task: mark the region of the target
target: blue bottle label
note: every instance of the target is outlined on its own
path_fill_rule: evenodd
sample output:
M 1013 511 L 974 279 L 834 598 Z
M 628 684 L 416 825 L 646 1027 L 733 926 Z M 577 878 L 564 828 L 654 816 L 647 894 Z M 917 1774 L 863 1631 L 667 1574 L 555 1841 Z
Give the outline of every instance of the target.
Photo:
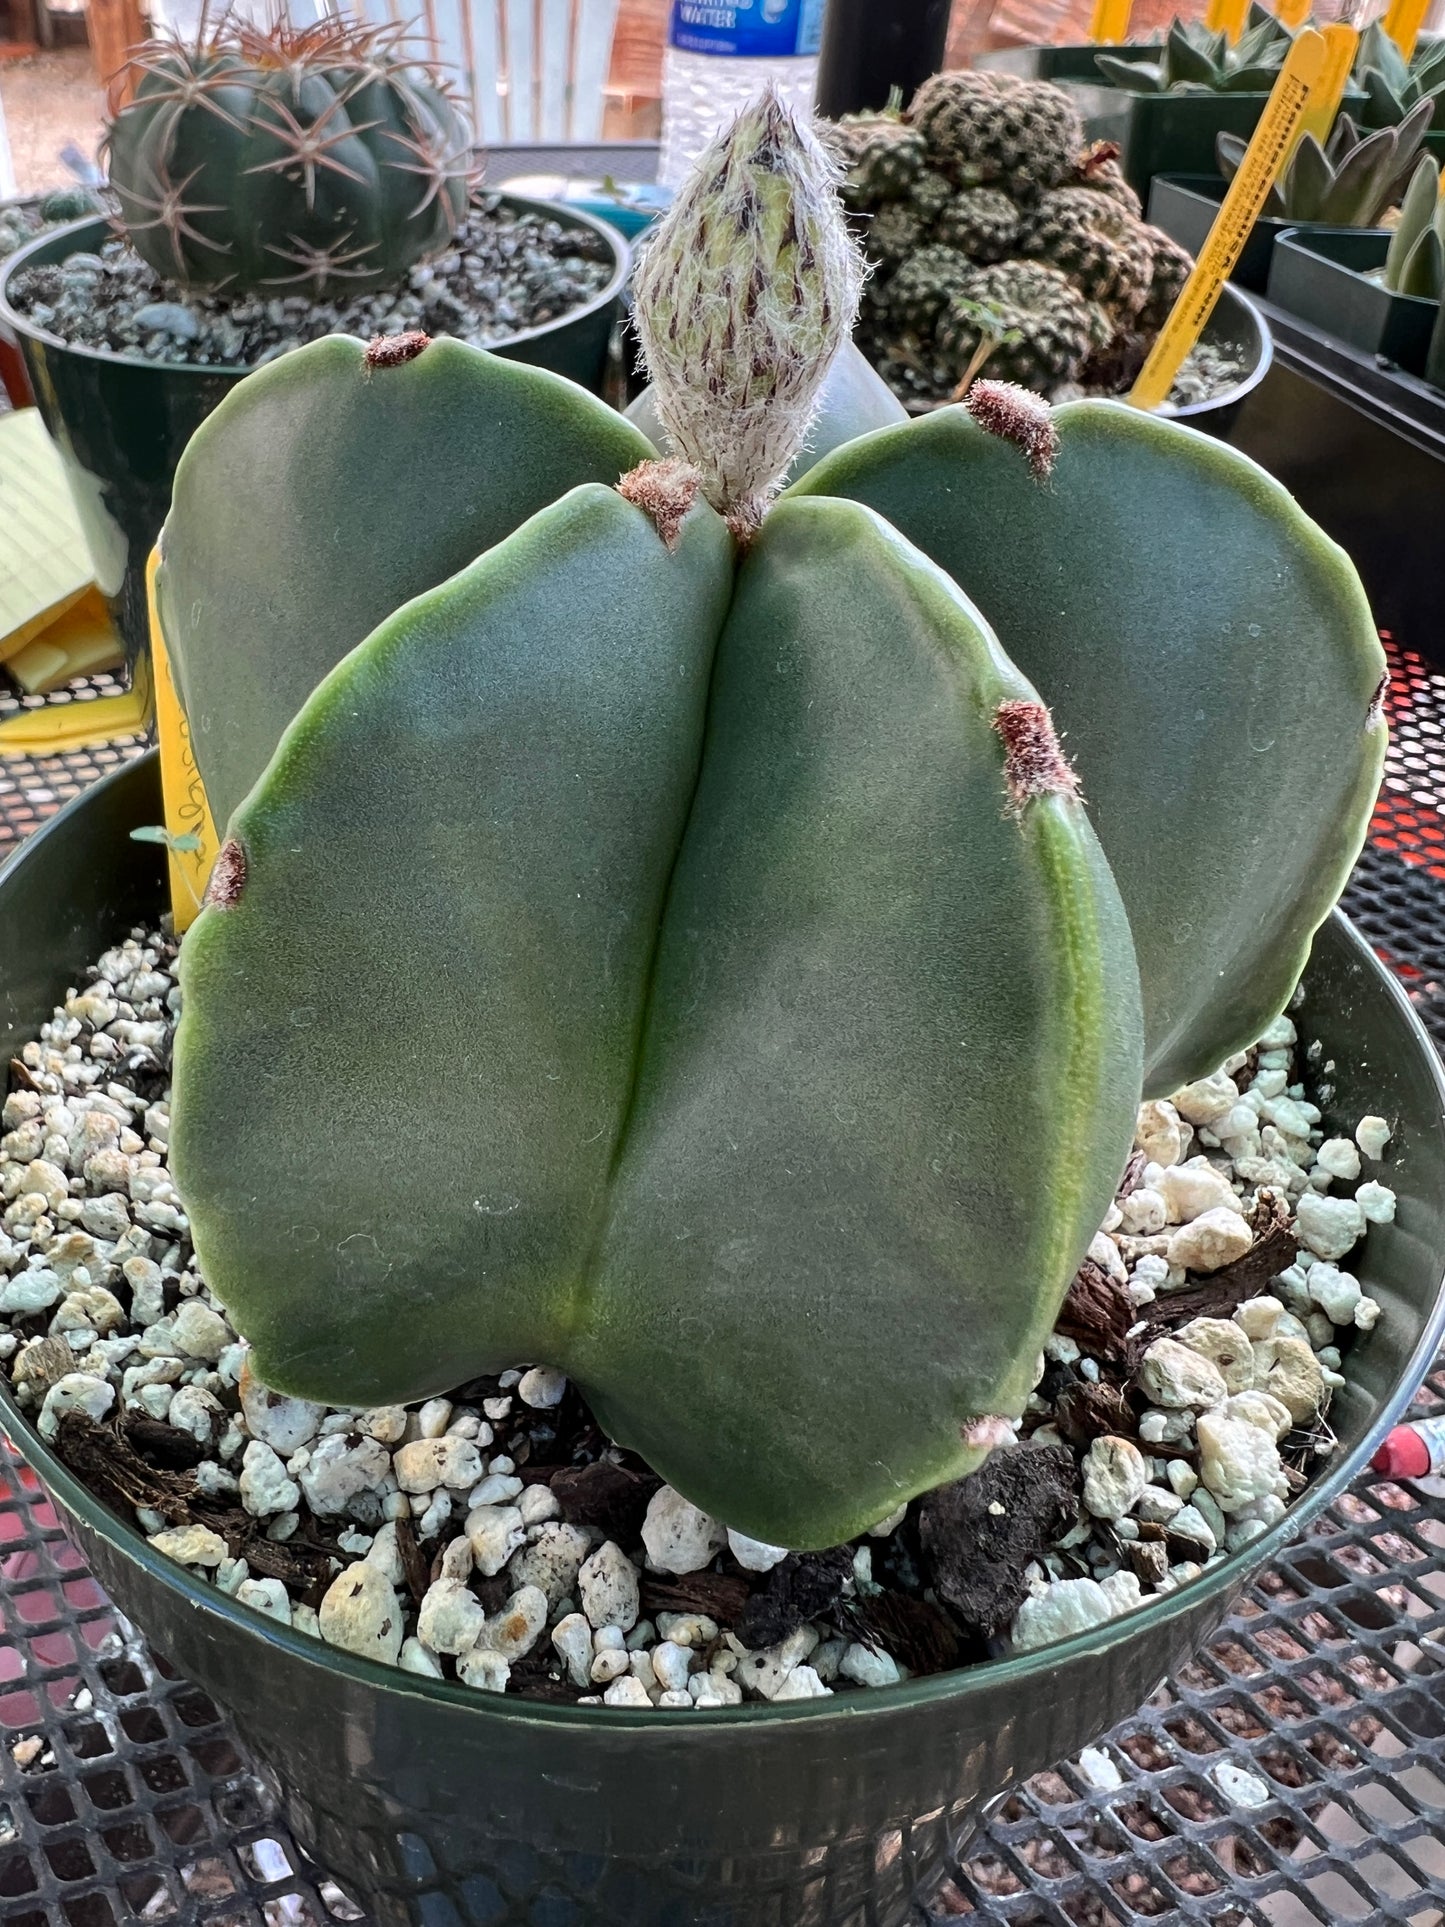
M 820 43 L 824 0 L 673 0 L 669 42 L 680 51 L 707 55 L 773 58 L 817 55 Z

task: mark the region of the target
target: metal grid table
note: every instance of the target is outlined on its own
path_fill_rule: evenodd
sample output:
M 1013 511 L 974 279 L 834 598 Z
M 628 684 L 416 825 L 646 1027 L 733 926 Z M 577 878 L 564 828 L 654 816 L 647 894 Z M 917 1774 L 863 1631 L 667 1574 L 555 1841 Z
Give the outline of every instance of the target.
M 965 1917 L 1017 1927 L 1130 1927 L 1150 1921 L 1262 1927 L 1445 1927 L 1445 1504 L 1367 1476 L 1256 1584 L 1215 1641 L 1100 1744 L 1119 1785 L 1100 1788 L 1071 1761 L 1016 1788 L 997 1805 L 917 1924 Z M 0 1481 L 0 1920 L 8 1927 L 104 1927 L 132 1921 L 260 1927 L 366 1919 L 298 1849 L 228 1723 L 200 1691 L 170 1674 L 117 1616 L 68 1543 L 28 1469 L 12 1461 Z M 1346 894 L 1346 908 L 1402 976 L 1433 1035 L 1445 1044 L 1445 674 L 1390 642 L 1392 751 L 1371 841 Z M 0 761 L 0 850 L 138 745 L 125 743 L 74 756 Z M 1445 1412 L 1445 1360 L 1419 1397 L 1420 1412 Z

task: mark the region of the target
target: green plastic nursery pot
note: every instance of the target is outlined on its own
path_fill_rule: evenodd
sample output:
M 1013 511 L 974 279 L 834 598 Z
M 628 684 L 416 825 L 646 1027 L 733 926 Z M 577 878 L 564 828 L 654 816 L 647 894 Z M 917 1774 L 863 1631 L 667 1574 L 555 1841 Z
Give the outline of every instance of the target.
M 890 1927 L 984 1806 L 1010 1784 L 1077 1751 L 1137 1706 L 1213 1632 L 1251 1575 L 1353 1478 L 1426 1371 L 1445 1324 L 1445 1084 L 1435 1055 L 1401 991 L 1349 925 L 1336 915 L 1318 937 L 1299 1023 L 1336 1063 L 1338 1123 L 1379 1111 L 1395 1127 L 1388 1179 L 1400 1196 L 1396 1223 L 1372 1229 L 1361 1275 L 1384 1315 L 1349 1363 L 1350 1383 L 1331 1412 L 1341 1447 L 1286 1520 L 1193 1585 L 1133 1615 L 1048 1649 L 875 1692 L 804 1704 L 671 1713 L 535 1704 L 423 1679 L 348 1656 L 251 1612 L 167 1561 L 81 1487 L 1 1393 L 2 1425 L 39 1474 L 84 1556 L 119 1608 L 174 1665 L 230 1710 L 308 1851 L 383 1922 L 449 1927 Z M 0 1015 L 12 1050 L 33 1033 L 86 961 L 162 905 L 157 848 L 129 840 L 130 830 L 161 819 L 154 759 L 127 766 L 69 806 L 19 851 L 0 875 Z
M 1149 189 L 1147 219 L 1195 255 L 1199 253 L 1215 221 L 1228 184 L 1213 172 L 1199 175 L 1175 174 L 1156 175 Z M 1229 279 L 1238 287 L 1260 294 L 1265 293 L 1275 242 L 1283 232 L 1299 230 L 1299 225 L 1281 217 L 1262 216 L 1253 224 Z
M 72 254 L 97 250 L 112 234 L 107 219 L 93 218 L 52 230 L 14 253 L 0 271 L 0 340 L 8 328 L 18 343 L 35 397 L 64 458 L 80 518 L 90 543 L 98 583 L 108 598 L 131 662 L 147 647 L 145 565 L 169 507 L 176 462 L 193 432 L 249 369 L 233 365 L 201 367 L 75 347 L 17 312 L 9 296 L 14 279 L 25 267 L 62 262 Z M 538 213 L 603 238 L 614 265 L 607 283 L 591 302 L 556 321 L 517 333 L 493 344 L 494 353 L 550 369 L 600 394 L 616 312 L 631 260 L 626 243 L 614 228 L 577 209 L 505 194 L 507 208 Z
M 1281 237 L 1275 249 L 1268 282 L 1268 300 L 1285 311 L 1365 352 L 1390 360 L 1413 375 L 1423 374 L 1439 303 L 1423 297 L 1394 293 L 1370 276 L 1384 266 L 1390 240 L 1387 230 L 1293 227 Z
M 1105 85 L 1096 63 L 1096 55 L 1102 52 L 1126 61 L 1147 61 L 1157 58 L 1162 50 L 1162 44 L 1105 45 L 1098 42 L 992 50 L 981 54 L 973 64 L 983 69 L 1011 73 L 1021 78 L 1059 82 L 1074 81 Z

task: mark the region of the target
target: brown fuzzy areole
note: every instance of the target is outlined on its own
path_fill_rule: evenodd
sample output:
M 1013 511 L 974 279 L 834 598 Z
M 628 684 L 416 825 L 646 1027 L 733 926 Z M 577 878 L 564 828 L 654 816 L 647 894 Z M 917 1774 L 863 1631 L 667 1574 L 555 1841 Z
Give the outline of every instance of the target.
M 1121 149 L 1118 143 L 1108 140 L 1097 140 L 1087 149 L 1080 163 L 1078 171 L 1085 181 L 1091 180 L 1108 163 L 1119 158 Z
M 235 838 L 228 838 L 222 845 L 215 860 L 205 893 L 205 906 L 223 910 L 233 908 L 242 896 L 247 878 L 247 859 L 242 845 Z
M 1009 813 L 1020 816 L 1029 799 L 1054 793 L 1077 800 L 1080 794 L 1077 776 L 1062 752 L 1048 709 L 1037 700 L 1015 699 L 1000 704 L 994 714 L 993 727 L 1006 748 L 1004 774 L 1010 798 Z
M 1037 482 L 1046 481 L 1052 472 L 1058 451 L 1058 437 L 1049 405 L 1032 391 L 1013 383 L 975 381 L 962 403 L 983 431 L 1014 443 L 1024 455 Z
M 668 551 L 675 552 L 683 522 L 696 501 L 701 487 L 701 477 L 698 470 L 678 456 L 642 462 L 622 477 L 616 486 L 619 495 L 649 516 Z
M 1382 674 L 1374 692 L 1367 713 L 1366 728 L 1373 728 L 1385 719 L 1385 702 L 1390 685 L 1390 674 L 1388 667 Z
M 372 338 L 365 351 L 364 364 L 367 372 L 398 366 L 416 359 L 430 345 L 431 337 L 422 330 L 414 330 L 395 335 L 379 335 Z

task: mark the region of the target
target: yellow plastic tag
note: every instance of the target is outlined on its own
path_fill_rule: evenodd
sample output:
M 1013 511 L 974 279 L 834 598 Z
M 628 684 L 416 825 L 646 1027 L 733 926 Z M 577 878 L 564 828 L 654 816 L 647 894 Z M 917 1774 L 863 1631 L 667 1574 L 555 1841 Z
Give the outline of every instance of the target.
M 1306 134 L 1311 134 L 1323 147 L 1332 129 L 1353 69 L 1358 48 L 1359 34 L 1357 28 L 1341 23 L 1334 23 L 1320 30 L 1326 46 L 1325 67 L 1319 81 L 1311 86 L 1309 99 L 1289 151 L 1290 155 Z
M 1205 27 L 1212 32 L 1224 31 L 1232 44 L 1241 37 L 1248 14 L 1250 0 L 1209 0 L 1205 15 Z
M 1309 17 L 1312 10 L 1312 0 L 1278 0 L 1273 11 L 1280 24 L 1291 30 L 1301 27 Z
M 1324 36 L 1311 28 L 1298 34 L 1282 67 L 1258 125 L 1188 279 L 1128 397 L 1137 408 L 1154 409 L 1166 399 L 1183 362 L 1198 339 L 1291 146 L 1311 91 L 1322 77 L 1327 51 Z
M 159 557 L 155 550 L 148 559 L 146 576 L 165 828 L 168 834 L 168 861 L 171 908 L 177 935 L 185 933 L 199 912 L 219 843 L 201 777 L 194 758 L 187 722 L 178 700 L 156 607 L 155 578 Z
M 1382 20 L 1383 30 L 1396 44 L 1403 58 L 1408 61 L 1412 56 L 1425 18 L 1430 6 L 1430 0 L 1392 0 Z
M 1133 0 L 1096 0 L 1088 36 L 1090 42 L 1097 44 L 1120 45 L 1127 43 Z

